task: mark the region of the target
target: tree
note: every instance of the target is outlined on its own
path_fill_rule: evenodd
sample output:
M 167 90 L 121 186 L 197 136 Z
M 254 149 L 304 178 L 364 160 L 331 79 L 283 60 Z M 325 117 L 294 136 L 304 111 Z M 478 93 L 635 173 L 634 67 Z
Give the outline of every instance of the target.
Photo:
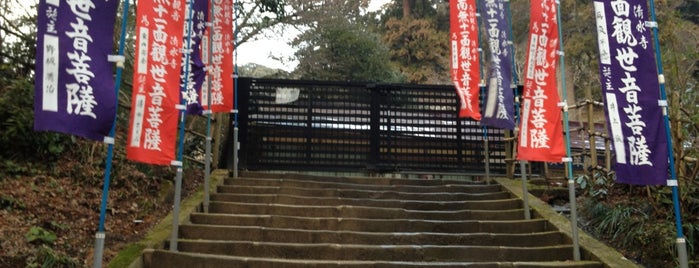
M 389 63 L 387 49 L 381 44 L 377 35 L 363 30 L 355 24 L 351 24 L 344 20 L 340 19 L 308 31 L 297 38 L 294 43 L 299 49 L 295 54 L 300 61 L 295 74 L 305 79 L 344 81 L 383 82 L 399 82 L 399 77 Z
M 407 77 L 408 82 L 415 83 L 444 84 L 450 81 L 449 63 L 448 58 L 449 53 L 447 32 L 438 31 L 434 28 L 434 24 L 427 20 L 423 19 L 389 19 L 386 25 L 383 40 L 389 46 L 390 60 L 399 67 L 401 72 Z

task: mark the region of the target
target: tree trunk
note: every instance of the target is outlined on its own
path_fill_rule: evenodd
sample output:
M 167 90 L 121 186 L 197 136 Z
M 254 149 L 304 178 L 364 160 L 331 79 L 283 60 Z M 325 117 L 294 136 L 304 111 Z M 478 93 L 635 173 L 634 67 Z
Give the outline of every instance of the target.
M 410 0 L 403 0 L 403 18 L 405 19 L 409 19 L 411 16 L 411 11 Z

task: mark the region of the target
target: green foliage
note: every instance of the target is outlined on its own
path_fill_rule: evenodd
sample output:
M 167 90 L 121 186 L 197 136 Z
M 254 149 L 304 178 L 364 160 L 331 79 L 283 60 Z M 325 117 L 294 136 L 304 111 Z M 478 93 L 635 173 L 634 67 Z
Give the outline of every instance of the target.
M 591 178 L 588 174 L 581 175 L 575 178 L 576 183 L 580 188 L 583 195 L 588 195 L 594 198 L 604 198 L 608 194 L 609 190 L 612 186 L 613 178 L 610 177 L 614 174 L 606 174 L 602 172 L 595 172 Z
M 448 56 L 449 55 L 448 38 L 447 32 L 441 32 L 436 30 L 433 23 L 428 20 L 422 19 L 390 19 L 386 24 L 386 32 L 383 37 L 384 41 L 389 47 L 390 59 L 399 67 L 401 71 L 407 78 L 409 83 L 424 84 L 440 84 L 449 83 L 450 79 Z
M 363 30 L 359 25 L 349 23 L 342 20 L 338 20 L 333 23 L 329 23 L 302 34 L 296 41 L 298 45 L 302 45 L 295 55 L 300 60 L 295 74 L 304 79 L 342 81 L 371 82 L 399 82 L 400 78 L 389 63 L 387 55 L 387 50 L 379 41 L 376 35 Z
M 122 249 L 114 259 L 110 261 L 109 266 L 111 268 L 116 268 L 127 267 L 135 260 L 142 255 L 143 250 L 147 247 L 143 244 L 139 243 L 135 243 L 130 245 L 124 249 Z
M 52 232 L 37 226 L 33 226 L 25 235 L 27 242 L 34 243 L 46 244 L 50 245 L 54 243 L 57 238 L 56 234 Z
M 4 107 L 0 111 L 0 143 L 4 149 L 0 151 L 0 157 L 8 159 L 43 161 L 49 162 L 54 161 L 60 154 L 64 152 L 71 143 L 70 138 L 66 135 L 56 133 L 42 132 L 35 132 L 33 129 L 33 86 L 24 78 L 19 78 L 8 85 L 0 88 L 0 107 Z
M 61 267 L 66 268 L 81 267 L 76 260 L 70 257 L 56 252 L 51 248 L 43 244 L 37 251 L 35 256 L 28 259 L 26 267 L 31 268 L 39 268 L 37 267 L 46 268 Z
M 0 209 L 12 210 L 14 209 L 19 210 L 23 210 L 27 207 L 26 206 L 21 200 L 17 200 L 17 199 L 10 195 L 1 195 L 0 198 Z

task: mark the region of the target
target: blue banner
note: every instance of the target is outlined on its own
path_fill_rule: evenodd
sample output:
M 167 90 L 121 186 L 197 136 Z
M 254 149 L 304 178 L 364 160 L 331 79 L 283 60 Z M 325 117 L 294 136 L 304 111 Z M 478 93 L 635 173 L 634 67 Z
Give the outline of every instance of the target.
M 600 73 L 610 135 L 613 144 L 616 162 L 614 170 L 617 176 L 617 182 L 641 185 L 662 185 L 667 183 L 668 175 L 668 162 L 667 139 L 664 129 L 658 75 L 651 38 L 651 30 L 647 24 L 648 7 L 645 0 L 606 0 L 594 2 L 598 33 L 598 46 L 600 53 Z
M 75 1 L 41 0 L 38 7 L 37 39 L 35 76 L 35 95 L 34 110 L 35 114 L 34 129 L 40 131 L 55 131 L 79 136 L 94 140 L 103 141 L 109 134 L 115 118 L 117 104 L 112 66 L 108 58 L 113 49 L 113 35 L 118 1 L 111 0 Z
M 488 76 L 484 98 L 481 123 L 483 125 L 512 130 L 515 126 L 514 115 L 514 101 L 512 85 L 512 66 L 511 57 L 512 53 L 509 41 L 510 32 L 509 19 L 506 10 L 507 1 L 503 0 L 485 0 L 483 1 L 478 1 L 486 30 L 487 36 L 487 42 L 490 52 L 490 60 Z
M 202 59 L 202 51 L 205 51 L 204 55 L 208 56 L 208 42 L 204 44 L 206 47 L 202 47 L 202 39 L 206 29 L 206 23 L 208 22 L 209 4 L 209 0 L 195 0 L 192 6 L 192 27 L 190 47 L 191 51 L 189 59 L 189 70 L 187 80 L 187 86 L 183 93 L 183 97 L 187 105 L 187 114 L 196 115 L 201 114 L 202 110 L 201 97 L 201 90 L 206 77 L 205 66 Z M 183 83 L 182 88 L 184 88 L 184 84 L 185 64 L 182 68 Z M 184 34 L 184 45 L 188 44 L 187 37 L 187 33 Z M 189 5 L 187 5 L 188 9 L 185 14 L 189 17 Z

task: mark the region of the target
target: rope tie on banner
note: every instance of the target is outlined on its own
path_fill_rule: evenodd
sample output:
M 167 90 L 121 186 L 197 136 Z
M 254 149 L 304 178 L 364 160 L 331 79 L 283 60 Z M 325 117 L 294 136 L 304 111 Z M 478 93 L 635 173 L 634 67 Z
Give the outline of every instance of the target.
M 561 108 L 561 110 L 565 112 L 569 111 L 569 107 L 567 103 L 567 101 L 562 101 L 557 103 L 557 107 Z
M 122 68 L 122 70 L 125 66 L 124 64 L 125 60 L 125 56 L 121 55 L 108 55 L 108 62 L 112 62 L 115 63 L 117 68 Z
M 658 28 L 658 24 L 657 21 L 645 21 L 644 24 L 645 27 L 652 28 Z
M 115 143 L 115 138 L 108 136 L 106 136 L 105 138 L 104 136 L 103 143 L 110 145 L 114 145 Z

